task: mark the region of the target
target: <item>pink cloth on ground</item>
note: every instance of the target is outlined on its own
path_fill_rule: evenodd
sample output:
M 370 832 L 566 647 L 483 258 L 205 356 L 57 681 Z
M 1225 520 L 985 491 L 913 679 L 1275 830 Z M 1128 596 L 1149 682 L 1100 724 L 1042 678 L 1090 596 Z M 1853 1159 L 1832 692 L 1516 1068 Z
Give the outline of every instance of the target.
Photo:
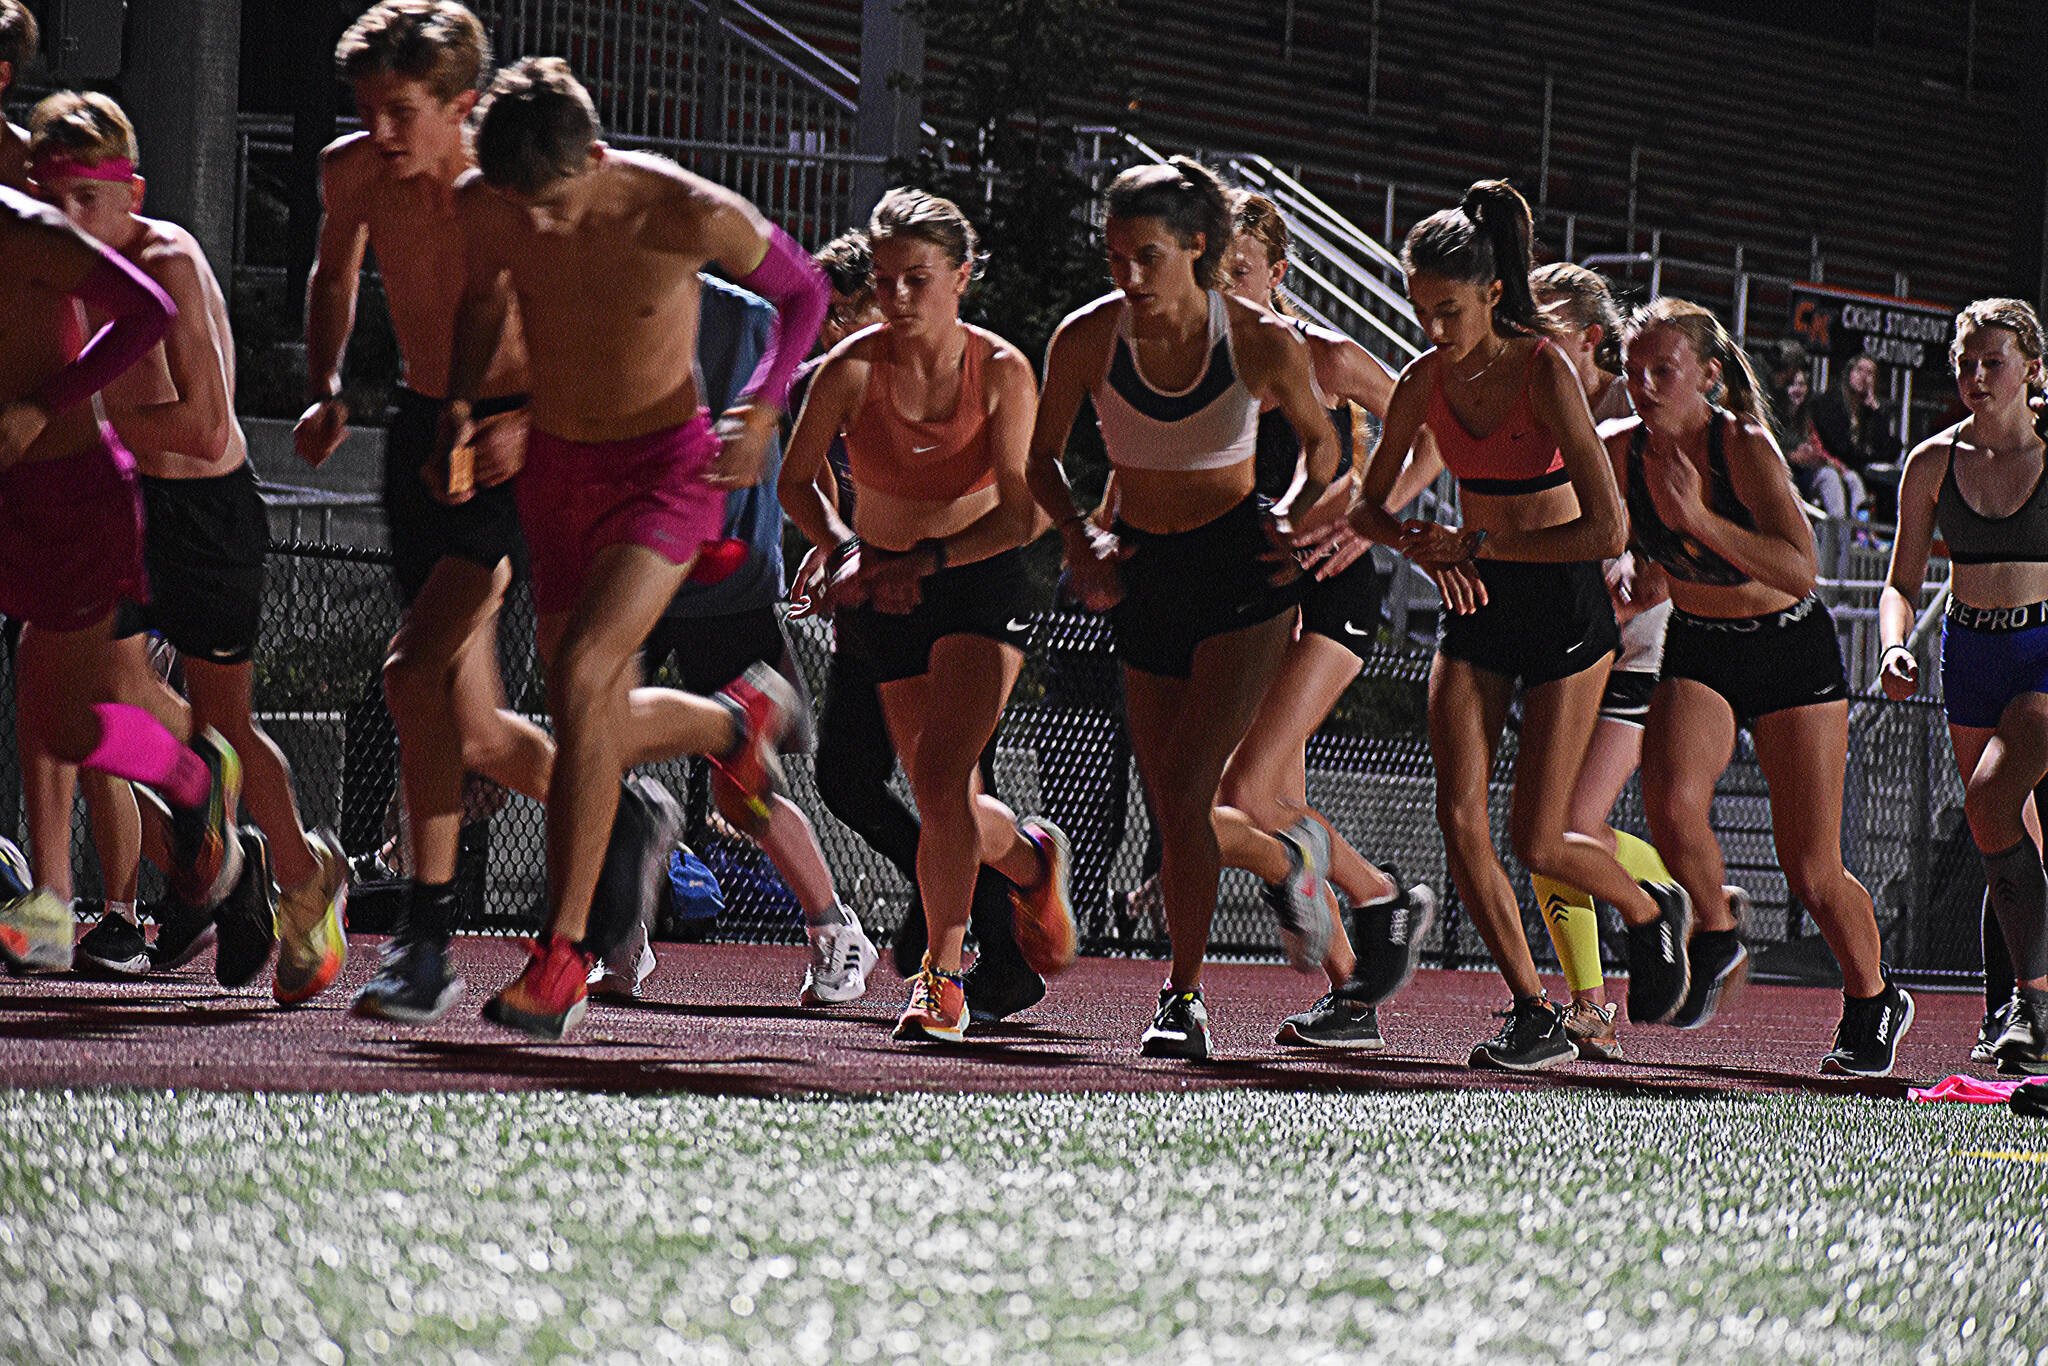
M 677 566 L 691 563 L 705 543 L 721 537 L 726 495 L 703 481 L 721 446 L 705 411 L 701 409 L 689 423 L 629 439 L 594 443 L 565 440 L 535 426 L 529 430 L 526 462 L 517 480 L 517 499 L 529 554 L 536 611 L 545 617 L 571 611 L 584 591 L 592 560 L 606 545 L 627 544 L 645 546 Z
M 111 613 L 121 600 L 147 601 L 147 580 L 142 557 L 143 517 L 134 459 L 104 424 L 98 441 L 77 453 L 51 460 L 16 464 L 0 472 L 0 612 L 52 632 L 82 630 Z
M 2042 1079 L 2032 1077 L 2008 1079 L 1986 1079 L 1960 1074 L 1946 1077 L 1932 1086 L 1909 1089 L 1909 1097 L 1916 1102 L 1938 1102 L 1943 1101 L 1982 1104 L 2004 1104 L 2018 1087 Z

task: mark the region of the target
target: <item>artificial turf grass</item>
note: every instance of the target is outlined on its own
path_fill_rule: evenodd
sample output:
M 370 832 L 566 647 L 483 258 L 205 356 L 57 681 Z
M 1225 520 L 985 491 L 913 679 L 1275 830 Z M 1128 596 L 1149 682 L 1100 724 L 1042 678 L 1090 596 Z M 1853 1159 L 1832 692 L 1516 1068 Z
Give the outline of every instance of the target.
M 2048 1165 L 1962 1153 L 2048 1151 L 2048 1130 L 1997 1110 L 1797 1096 L 1680 1102 L 1555 1092 L 1354 1097 L 1222 1091 L 1184 1096 L 913 1097 L 833 1102 L 566 1095 L 262 1096 L 99 1091 L 0 1093 L 0 1349 L 3 1359 L 456 1360 L 888 1361 L 921 1358 L 938 1342 L 948 1362 L 1059 1360 L 2026 1360 L 2048 1332 L 2039 1279 Z

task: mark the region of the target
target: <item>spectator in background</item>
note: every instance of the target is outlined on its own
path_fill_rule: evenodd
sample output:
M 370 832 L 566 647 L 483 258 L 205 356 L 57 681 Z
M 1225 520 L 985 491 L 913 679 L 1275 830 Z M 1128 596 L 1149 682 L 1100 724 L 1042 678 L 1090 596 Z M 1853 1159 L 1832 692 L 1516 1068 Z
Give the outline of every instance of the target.
M 1801 497 L 1822 509 L 1832 519 L 1849 519 L 1867 508 L 1869 500 L 1865 483 L 1858 473 L 1828 451 L 1816 434 L 1805 350 L 1795 347 L 1782 354 L 1772 377 L 1771 414 Z
M 1831 391 L 1812 398 L 1810 409 L 1812 432 L 1822 449 L 1838 466 L 1857 475 L 1879 495 L 1872 505 L 1872 514 L 1891 521 L 1896 502 L 1896 466 L 1900 453 L 1895 422 L 1877 398 L 1877 362 L 1869 356 L 1856 356 L 1843 367 L 1840 383 Z M 1890 479 L 1874 478 L 1870 470 L 1875 466 L 1885 466 Z

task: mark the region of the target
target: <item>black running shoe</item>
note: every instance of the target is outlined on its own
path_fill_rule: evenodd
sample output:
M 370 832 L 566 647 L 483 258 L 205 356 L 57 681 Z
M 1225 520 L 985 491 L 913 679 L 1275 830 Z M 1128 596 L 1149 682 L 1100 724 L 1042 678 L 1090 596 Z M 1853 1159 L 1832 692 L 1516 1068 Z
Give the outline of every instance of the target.
M 158 930 L 150 950 L 153 968 L 159 972 L 181 968 L 216 943 L 217 936 L 215 912 L 193 908 L 173 895 L 152 906 Z
M 1169 986 L 1160 991 L 1158 1008 L 1152 1023 L 1143 1033 L 1140 1052 L 1143 1056 L 1198 1061 L 1206 1060 L 1210 1057 L 1206 1010 L 1200 989 L 1177 990 Z
M 1825 1056 L 1820 1066 L 1823 1074 L 1881 1077 L 1889 1074 L 1895 1062 L 1897 1046 L 1914 1022 L 1914 1004 L 1909 994 L 1888 981 L 1883 992 L 1869 999 L 1845 998 L 1843 1015 L 1837 1031 L 1835 1048 Z
M 682 811 L 669 791 L 657 781 L 637 774 L 623 780 L 614 822 L 595 890 L 583 945 L 600 956 L 630 939 L 642 927 L 650 927 L 670 854 L 680 842 L 684 820 Z
M 1046 994 L 1046 980 L 1020 961 L 1011 964 L 994 961 L 984 952 L 966 974 L 963 983 L 971 1020 L 978 1022 L 993 1022 L 1018 1013 L 1038 1003 Z
M 392 941 L 378 972 L 358 993 L 351 1008 L 354 1015 L 411 1024 L 424 1024 L 436 1020 L 465 994 L 465 981 L 451 974 L 446 963 L 446 942 L 428 936 L 416 939 L 401 937 Z
M 140 977 L 149 971 L 151 964 L 149 948 L 139 925 L 120 915 L 103 911 L 97 921 L 75 945 L 74 967 L 84 971 L 124 978 Z
M 2007 1011 L 2007 1023 L 1993 1048 L 2000 1073 L 2008 1075 L 2036 1076 L 2048 1074 L 2048 993 L 2017 985 Z
M 1474 1047 L 1468 1063 L 1474 1067 L 1491 1067 L 1520 1072 L 1540 1071 L 1576 1059 L 1579 1055 L 1566 1030 L 1564 1009 L 1539 996 L 1515 1001 L 1507 1010 L 1495 1013 L 1503 1022 L 1498 1034 Z
M 1655 921 L 1627 927 L 1630 982 L 1628 994 L 1629 1017 L 1632 1022 L 1661 1024 L 1670 1020 L 1686 1000 L 1690 984 L 1687 946 L 1691 915 L 1690 899 L 1679 885 L 1647 882 L 1637 884 L 1658 904 L 1659 914 Z
M 2008 1100 L 2009 1107 L 2015 1114 L 2031 1117 L 2048 1117 L 2048 1082 L 2031 1082 L 2015 1088 Z
M 2009 1000 L 1985 1012 L 1976 1041 L 1970 1053 L 1970 1061 L 1979 1064 L 1991 1064 L 1996 1062 L 1996 1047 L 2011 1017 L 2011 1002 Z
M 1688 949 L 1690 986 L 1683 1002 L 1668 1022 L 1674 1027 L 1684 1029 L 1701 1028 L 1712 1020 L 1722 1003 L 1746 977 L 1748 953 L 1735 929 L 1721 931 L 1700 931 L 1692 936 Z
M 1334 990 L 1326 993 L 1309 1008 L 1284 1020 L 1276 1034 L 1276 1042 L 1284 1045 L 1377 1052 L 1386 1046 L 1378 1025 L 1377 1007 L 1358 1000 L 1347 991 Z
M 1342 994 L 1356 1003 L 1372 1006 L 1386 1003 L 1409 983 L 1419 963 L 1423 944 L 1435 922 L 1438 900 L 1428 884 L 1419 883 L 1399 891 L 1393 898 L 1353 909 L 1351 919 L 1357 965 Z M 1400 874 L 1390 867 L 1384 870 L 1399 888 Z
M 221 986 L 233 989 L 246 985 L 265 968 L 276 942 L 276 890 L 266 839 L 254 826 L 243 826 L 240 831 L 242 874 L 229 894 L 219 905 L 214 916 L 217 933 L 216 978 Z

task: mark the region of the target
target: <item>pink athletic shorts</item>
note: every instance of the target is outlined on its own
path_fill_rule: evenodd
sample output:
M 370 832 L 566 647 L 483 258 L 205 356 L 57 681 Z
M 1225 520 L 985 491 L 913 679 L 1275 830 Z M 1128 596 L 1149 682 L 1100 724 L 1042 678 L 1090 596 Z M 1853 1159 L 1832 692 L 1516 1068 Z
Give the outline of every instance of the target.
M 603 547 L 619 544 L 645 546 L 677 566 L 690 563 L 703 543 L 721 535 L 726 494 L 704 483 L 703 476 L 721 447 L 702 409 L 689 423 L 630 439 L 596 443 L 565 440 L 533 426 L 529 432 L 526 461 L 516 483 L 522 526 L 528 547 L 536 611 L 543 616 L 571 611 L 582 595 L 592 559 Z
M 98 441 L 75 454 L 46 461 L 18 463 L 0 472 L 0 612 L 45 630 L 60 632 L 82 630 L 110 614 L 122 600 L 147 601 L 147 580 L 143 560 L 143 515 L 134 460 L 109 429 L 102 425 Z

